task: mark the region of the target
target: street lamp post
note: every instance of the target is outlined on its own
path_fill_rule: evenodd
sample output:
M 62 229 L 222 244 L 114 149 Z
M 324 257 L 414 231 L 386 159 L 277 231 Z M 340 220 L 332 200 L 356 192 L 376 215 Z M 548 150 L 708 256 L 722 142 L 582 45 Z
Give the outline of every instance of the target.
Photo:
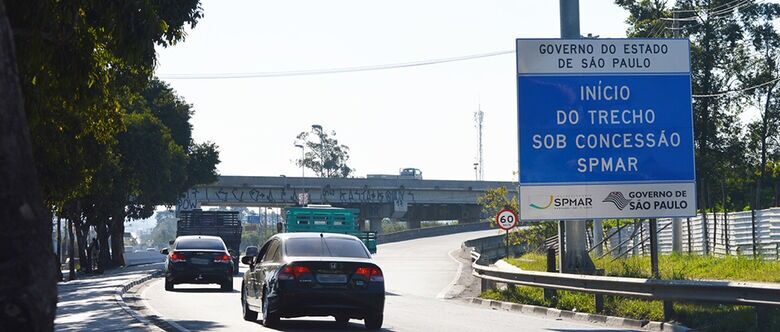
M 318 132 L 319 136 L 319 153 L 321 164 L 321 170 L 320 176 L 325 173 L 324 168 L 326 161 L 325 162 L 325 157 L 323 153 L 323 139 L 322 141 L 323 130 L 322 126 L 318 124 L 314 124 L 311 126 L 314 131 L 315 128 Z
M 301 161 L 302 177 L 305 177 L 305 173 L 304 160 L 305 156 L 304 151 L 304 146 L 301 144 L 295 144 L 295 147 L 297 147 L 301 149 L 301 152 L 302 156 Z

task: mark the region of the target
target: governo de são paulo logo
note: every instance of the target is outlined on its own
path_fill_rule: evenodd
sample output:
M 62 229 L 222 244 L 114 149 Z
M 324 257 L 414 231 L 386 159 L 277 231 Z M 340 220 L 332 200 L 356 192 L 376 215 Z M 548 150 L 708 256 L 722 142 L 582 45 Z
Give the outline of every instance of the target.
M 609 193 L 609 195 L 602 201 L 604 202 L 613 203 L 619 210 L 623 210 L 631 201 L 630 199 L 625 198 L 622 192 L 616 191 Z
M 554 199 L 553 195 L 550 195 L 549 197 L 549 201 L 548 201 L 545 203 L 538 204 L 534 203 L 529 204 L 530 207 L 535 209 L 539 209 L 541 210 L 549 208 L 551 206 L 552 206 Z

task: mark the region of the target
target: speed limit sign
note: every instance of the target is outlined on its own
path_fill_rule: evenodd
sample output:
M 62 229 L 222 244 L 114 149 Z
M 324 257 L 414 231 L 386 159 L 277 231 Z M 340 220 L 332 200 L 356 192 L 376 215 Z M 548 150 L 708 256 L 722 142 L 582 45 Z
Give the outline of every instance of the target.
M 512 210 L 508 209 L 504 209 L 499 212 L 496 216 L 496 220 L 498 227 L 504 230 L 509 230 L 516 226 L 518 218 L 516 214 Z

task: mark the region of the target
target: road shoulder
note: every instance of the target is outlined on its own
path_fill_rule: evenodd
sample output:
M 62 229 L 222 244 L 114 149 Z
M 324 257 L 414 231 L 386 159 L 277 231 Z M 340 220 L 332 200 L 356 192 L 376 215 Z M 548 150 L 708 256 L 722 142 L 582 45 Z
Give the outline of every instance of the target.
M 103 274 L 83 276 L 79 280 L 58 283 L 58 293 L 57 316 L 55 320 L 55 331 L 148 331 L 153 329 L 123 308 L 121 294 L 127 286 L 153 274 L 160 270 L 162 264 L 150 264 L 110 270 Z

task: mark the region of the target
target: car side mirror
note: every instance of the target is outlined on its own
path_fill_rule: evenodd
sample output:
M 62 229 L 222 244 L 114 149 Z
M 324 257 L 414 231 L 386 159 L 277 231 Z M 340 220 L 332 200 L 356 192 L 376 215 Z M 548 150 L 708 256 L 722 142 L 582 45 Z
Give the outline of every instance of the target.
M 168 245 L 173 245 L 174 244 L 174 240 L 170 240 L 168 243 L 170 244 Z
M 163 248 L 165 249 L 161 249 L 160 252 L 160 253 L 164 255 L 168 255 L 169 253 L 169 249 L 167 248 Z
M 246 265 L 250 265 L 250 267 L 253 263 L 253 256 L 245 256 L 241 258 L 241 262 Z

